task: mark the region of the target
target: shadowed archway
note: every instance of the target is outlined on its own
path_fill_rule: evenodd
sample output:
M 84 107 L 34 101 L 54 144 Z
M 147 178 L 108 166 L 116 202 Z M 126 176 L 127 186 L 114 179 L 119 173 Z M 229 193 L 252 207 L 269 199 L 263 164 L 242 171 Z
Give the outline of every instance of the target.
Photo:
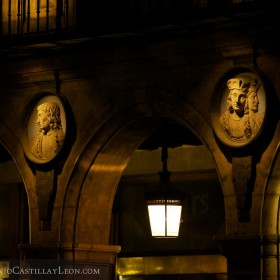
M 204 120 L 198 112 L 178 97 L 170 95 L 164 92 L 158 92 L 155 99 L 151 99 L 146 93 L 143 100 L 134 103 L 120 111 L 105 122 L 103 126 L 94 136 L 85 148 L 78 161 L 67 188 L 65 199 L 61 228 L 61 242 L 76 244 L 84 243 L 87 244 L 109 244 L 111 214 L 114 198 L 121 175 L 134 151 L 155 131 L 160 127 L 162 119 L 166 119 L 178 124 L 190 130 L 207 148 L 211 150 L 214 158 L 218 157 L 219 161 L 223 161 L 224 167 L 229 165 L 216 145 L 212 130 L 208 123 Z M 224 172 L 229 171 L 225 167 Z

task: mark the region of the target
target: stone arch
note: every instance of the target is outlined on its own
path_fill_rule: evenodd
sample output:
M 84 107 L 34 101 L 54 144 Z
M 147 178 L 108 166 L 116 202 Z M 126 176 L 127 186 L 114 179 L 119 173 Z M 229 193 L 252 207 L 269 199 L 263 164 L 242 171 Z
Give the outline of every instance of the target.
M 279 150 L 280 128 L 278 123 L 275 134 L 275 137 L 266 151 L 263 156 L 263 161 L 260 167 L 263 171 L 264 182 L 262 191 L 261 216 L 261 225 L 260 229 L 261 233 L 262 257 L 263 271 L 263 276 L 270 278 L 279 278 L 279 245 L 280 223 L 280 170 L 280 157 Z
M 30 225 L 37 217 L 32 216 L 29 209 L 36 207 L 37 203 L 35 188 L 35 183 L 34 176 L 28 165 L 26 164 L 26 160 L 23 153 L 22 147 L 14 133 L 2 123 L 0 121 L 0 142 L 1 148 L 8 154 L 5 157 L 6 162 L 3 169 L 8 168 L 7 175 L 3 185 L 5 194 L 5 189 L 6 187 L 8 196 L 4 198 L 9 204 L 9 206 L 13 214 L 8 216 L 9 218 L 7 222 L 2 222 L 9 237 L 5 242 L 9 248 L 9 258 L 16 258 L 20 256 L 19 247 L 19 242 L 28 242 L 31 237 L 31 229 Z M 5 174 L 2 174 L 1 182 L 2 182 L 3 175 L 5 179 Z M 13 233 L 12 231 L 16 229 Z M 1 170 L 3 172 L 2 167 Z
M 144 97 L 139 99 L 135 98 L 136 102 L 132 103 L 118 112 L 105 122 L 103 126 L 91 139 L 78 160 L 67 188 L 63 210 L 61 229 L 61 242 L 65 243 L 108 244 L 110 227 L 111 211 L 115 194 L 119 180 L 132 154 L 137 148 L 149 135 L 156 127 L 158 118 L 165 118 L 170 119 L 190 129 L 210 150 L 217 165 L 219 175 L 224 178 L 223 182 L 226 189 L 222 191 L 228 195 L 233 193 L 231 185 L 228 180 L 230 171 L 229 164 L 217 146 L 215 140 L 211 127 L 201 114 L 179 97 L 163 92 L 158 92 L 151 94 L 145 92 Z M 232 220 L 237 218 L 231 215 Z
M 16 165 L 18 169 L 24 185 L 25 191 L 27 192 L 27 196 L 29 208 L 35 206 L 37 202 L 36 198 L 35 189 L 35 182 L 33 179 L 34 177 L 30 168 L 26 164 L 26 160 L 24 156 L 22 147 L 18 141 L 18 139 L 10 129 L 0 122 L 0 143 L 6 150 L 10 155 Z
M 262 233 L 265 235 L 278 235 L 280 231 L 279 226 L 279 221 L 280 207 L 279 203 L 280 195 L 280 163 L 279 150 L 278 150 L 274 165 L 272 169 L 271 175 L 269 177 L 268 183 L 265 191 L 263 204 L 262 215 Z

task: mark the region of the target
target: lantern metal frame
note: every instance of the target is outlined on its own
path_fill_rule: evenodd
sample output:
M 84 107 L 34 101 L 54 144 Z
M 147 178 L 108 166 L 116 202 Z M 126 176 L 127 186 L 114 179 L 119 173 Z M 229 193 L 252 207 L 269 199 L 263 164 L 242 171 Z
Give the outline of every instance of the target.
M 162 172 L 159 172 L 160 181 L 158 187 L 156 191 L 148 192 L 145 195 L 147 203 L 150 224 L 152 236 L 158 238 L 175 238 L 179 236 L 179 232 L 181 221 L 182 223 L 181 216 L 184 197 L 183 193 L 170 184 L 170 180 L 171 172 L 169 172 L 167 166 L 168 150 L 167 146 L 162 145 L 162 155 L 161 160 L 163 164 Z

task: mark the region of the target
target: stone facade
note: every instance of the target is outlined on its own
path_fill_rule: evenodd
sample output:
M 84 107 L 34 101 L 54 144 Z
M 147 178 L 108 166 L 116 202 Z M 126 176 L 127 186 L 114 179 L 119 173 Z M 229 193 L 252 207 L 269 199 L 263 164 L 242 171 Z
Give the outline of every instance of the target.
M 279 43 L 274 40 L 279 28 L 278 24 L 269 20 L 269 15 L 253 15 L 233 21 L 220 19 L 215 22 L 198 23 L 184 27 L 177 27 L 172 30 L 142 32 L 128 35 L 59 40 L 35 45 L 14 45 L 2 55 L 0 83 L 0 142 L 11 155 L 20 172 L 28 197 L 30 229 L 30 244 L 21 247 L 22 252 L 28 255 L 44 248 L 49 248 L 50 256 L 59 256 L 64 259 L 83 259 L 114 264 L 120 247 L 110 244 L 111 215 L 114 198 L 119 181 L 131 155 L 156 127 L 160 118 L 167 118 L 191 130 L 203 143 L 213 156 L 224 197 L 226 224 L 226 235 L 215 237 L 221 247 L 221 253 L 228 258 L 228 279 L 279 279 L 279 252 L 279 161 L 278 150 L 280 137 L 279 120 Z M 266 93 L 266 114 L 261 131 L 253 141 L 241 147 L 230 147 L 217 137 L 212 121 L 213 105 L 220 95 L 220 89 L 226 79 L 247 71 L 261 77 Z M 53 161 L 40 163 L 28 158 L 25 150 L 27 121 L 30 112 L 42 97 L 55 96 L 62 100 L 66 117 L 67 129 L 63 149 Z M 47 182 L 50 189 L 46 192 L 38 190 Z

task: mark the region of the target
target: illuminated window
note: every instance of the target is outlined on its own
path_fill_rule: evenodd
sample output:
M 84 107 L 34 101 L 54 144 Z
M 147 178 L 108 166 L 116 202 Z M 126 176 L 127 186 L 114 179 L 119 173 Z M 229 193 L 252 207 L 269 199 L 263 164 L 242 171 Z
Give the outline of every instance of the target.
M 75 27 L 75 0 L 2 0 L 2 33 L 4 34 L 13 35 L 31 33 L 40 33 L 51 32 L 59 30 L 69 29 Z

